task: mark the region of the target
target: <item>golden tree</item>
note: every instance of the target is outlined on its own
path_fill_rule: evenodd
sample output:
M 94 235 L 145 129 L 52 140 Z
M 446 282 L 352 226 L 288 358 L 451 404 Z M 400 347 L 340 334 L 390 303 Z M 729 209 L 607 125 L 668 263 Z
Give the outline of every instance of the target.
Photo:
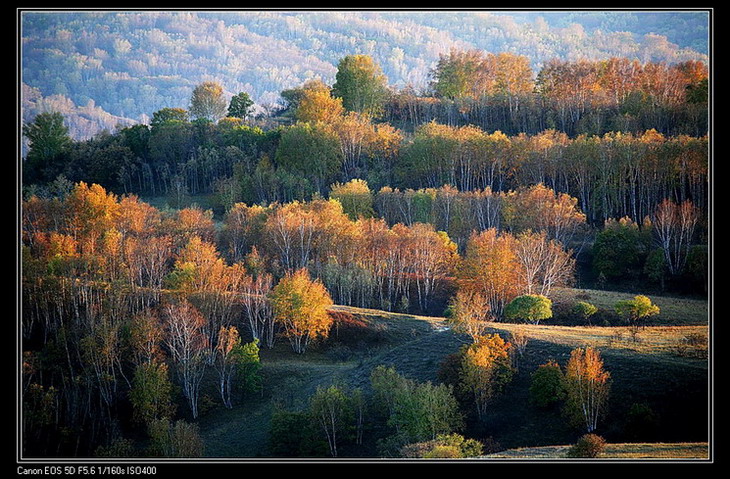
M 289 339 L 294 351 L 299 354 L 304 353 L 309 343 L 314 340 L 327 337 L 333 320 L 326 310 L 334 303 L 321 281 L 311 279 L 309 274 L 304 268 L 284 276 L 272 290 L 269 296 L 271 301 L 275 320 L 282 326 L 285 336 Z
M 503 340 L 499 334 L 480 336 L 475 338 L 474 342 L 463 351 L 460 373 L 461 378 L 460 386 L 474 398 L 478 416 L 482 418 L 486 412 L 490 401 L 512 377 L 512 369 L 510 363 L 510 354 L 511 344 Z
M 458 272 L 458 287 L 480 293 L 489 305 L 490 311 L 496 316 L 502 316 L 505 305 L 524 290 L 524 276 L 521 272 L 522 266 L 516 254 L 516 240 L 513 235 L 507 233 L 499 234 L 496 229 L 489 229 L 472 235 L 467 244 L 466 253 Z

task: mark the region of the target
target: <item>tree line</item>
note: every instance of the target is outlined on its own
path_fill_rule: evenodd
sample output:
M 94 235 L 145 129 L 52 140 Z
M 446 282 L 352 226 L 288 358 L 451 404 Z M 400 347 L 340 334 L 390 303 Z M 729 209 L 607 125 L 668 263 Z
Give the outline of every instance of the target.
M 227 101 L 219 84 L 209 81 L 196 87 L 189 110 L 169 107 L 154 113 L 150 125 L 135 125 L 79 143 L 70 140 L 60 114 L 41 114 L 23 128 L 31 146 L 23 165 L 24 185 L 37 189 L 59 178 L 100 184 L 113 191 L 167 197 L 172 206 L 184 205 L 192 195 L 214 194 L 222 212 L 237 202 L 263 204 L 309 199 L 315 194 L 328 195 L 330 185 L 360 177 L 373 188 L 422 189 L 449 185 L 465 192 L 488 189 L 501 193 L 541 183 L 576 198 L 591 224 L 599 225 L 611 218 L 629 217 L 639 223 L 666 198 L 679 202 L 690 200 L 703 211 L 707 210 L 708 140 L 706 134 L 667 136 L 654 129 L 623 129 L 602 133 L 583 133 L 573 137 L 560 127 L 508 135 L 499 130 L 471 125 L 461 125 L 430 114 L 419 118 L 413 132 L 402 131 L 377 117 L 387 118 L 387 87 L 378 66 L 367 56 L 357 55 L 343 58 L 333 87 L 315 80 L 281 93 L 288 103 L 286 115 L 293 124 L 255 126 L 251 122 L 251 99 L 243 92 Z M 663 78 L 635 80 L 639 86 L 657 87 L 665 97 L 657 102 L 686 104 L 689 93 L 680 86 L 703 75 L 701 67 L 695 64 L 662 69 L 616 61 L 617 65 L 592 63 L 587 70 L 599 75 L 598 84 L 613 85 L 627 68 Z M 510 72 L 502 63 L 524 64 L 503 53 L 486 70 L 488 79 L 461 82 L 473 86 L 485 83 L 486 92 L 512 87 L 518 80 L 500 78 Z M 591 87 L 582 81 L 576 91 L 602 92 L 601 102 L 623 101 L 631 95 L 631 86 L 624 85 L 618 101 L 608 97 L 619 87 Z M 569 109 L 577 94 L 563 92 L 551 102 Z M 445 99 L 466 95 L 441 87 Z M 579 67 L 553 65 L 555 69 L 585 72 Z M 565 88 L 566 80 L 552 80 L 555 89 Z M 457 81 L 444 79 L 441 75 L 435 85 Z M 492 57 L 474 53 L 482 63 Z

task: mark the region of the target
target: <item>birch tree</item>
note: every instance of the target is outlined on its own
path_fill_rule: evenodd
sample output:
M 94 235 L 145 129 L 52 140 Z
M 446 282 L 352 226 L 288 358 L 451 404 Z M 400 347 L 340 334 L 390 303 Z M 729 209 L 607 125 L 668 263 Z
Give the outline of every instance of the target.
M 202 330 L 206 321 L 201 313 L 185 300 L 178 303 L 171 303 L 165 306 L 165 326 L 166 332 L 165 343 L 174 361 L 181 384 L 183 393 L 191 410 L 193 418 L 197 418 L 199 394 L 209 352 L 208 341 Z
M 590 433 L 596 430 L 600 419 L 605 412 L 610 390 L 610 373 L 604 369 L 603 361 L 599 351 L 591 347 L 574 349 L 566 366 L 565 381 L 567 398 L 565 410 L 568 415 L 575 423 L 580 424 Z

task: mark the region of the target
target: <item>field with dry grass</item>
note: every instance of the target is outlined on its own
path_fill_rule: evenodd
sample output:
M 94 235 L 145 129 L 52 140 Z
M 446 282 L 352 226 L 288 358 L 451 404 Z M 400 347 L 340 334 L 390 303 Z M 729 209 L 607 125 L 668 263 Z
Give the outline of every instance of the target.
M 602 460 L 704 460 L 709 459 L 709 449 L 707 443 L 618 443 L 616 444 L 606 444 L 604 451 L 595 459 Z M 524 459 L 528 460 L 541 459 L 565 459 L 570 447 L 566 446 L 552 446 L 511 449 L 483 456 L 490 459 Z

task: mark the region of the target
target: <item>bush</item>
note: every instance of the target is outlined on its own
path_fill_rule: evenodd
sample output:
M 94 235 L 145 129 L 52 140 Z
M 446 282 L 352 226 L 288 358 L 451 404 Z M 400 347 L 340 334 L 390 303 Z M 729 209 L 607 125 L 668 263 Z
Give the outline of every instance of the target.
M 449 434 L 447 435 L 439 435 L 436 439 L 428 441 L 408 444 L 402 447 L 400 451 L 401 457 L 408 458 L 456 458 L 477 457 L 482 455 L 484 450 L 483 444 L 473 439 L 468 439 L 458 434 Z
M 579 458 L 595 458 L 604 450 L 606 443 L 602 437 L 595 434 L 587 434 L 578 439 L 576 444 L 572 446 L 568 453 L 568 457 Z
M 539 295 L 526 294 L 517 297 L 510 302 L 506 307 L 504 313 L 505 317 L 510 320 L 522 320 L 534 324 L 539 324 L 540 320 L 548 319 L 553 317 L 552 308 L 552 301 L 545 296 Z

